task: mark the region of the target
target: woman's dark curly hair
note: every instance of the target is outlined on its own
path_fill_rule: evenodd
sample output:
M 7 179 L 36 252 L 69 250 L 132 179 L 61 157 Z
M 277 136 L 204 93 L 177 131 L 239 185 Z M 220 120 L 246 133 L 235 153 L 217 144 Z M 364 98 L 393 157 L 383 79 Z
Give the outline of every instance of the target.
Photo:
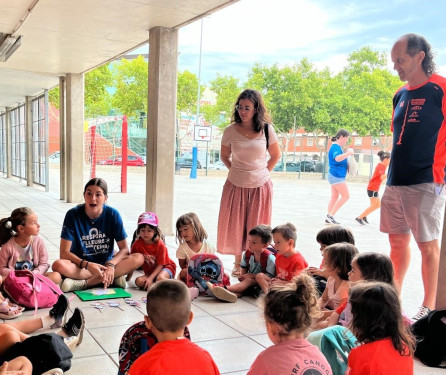
M 239 105 L 240 100 L 245 99 L 250 100 L 253 104 L 255 112 L 253 119 L 253 130 L 257 133 L 261 132 L 263 128 L 265 123 L 272 122 L 267 112 L 261 95 L 258 91 L 251 89 L 245 89 L 239 96 L 236 101 L 235 106 Z M 237 109 L 235 107 L 232 117 L 232 122 L 241 123 L 242 121 Z

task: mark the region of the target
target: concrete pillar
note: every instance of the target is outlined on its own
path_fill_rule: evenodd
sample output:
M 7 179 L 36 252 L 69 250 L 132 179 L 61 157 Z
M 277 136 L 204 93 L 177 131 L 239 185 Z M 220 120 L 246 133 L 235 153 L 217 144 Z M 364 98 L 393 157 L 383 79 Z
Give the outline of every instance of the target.
M 66 148 L 65 152 L 66 156 L 67 192 L 67 202 L 72 203 L 81 203 L 83 200 L 83 189 L 84 183 L 83 178 L 84 156 L 84 136 L 83 132 L 84 120 L 84 78 L 83 74 L 75 74 L 69 73 L 66 77 Z
M 160 226 L 167 236 L 174 234 L 173 226 L 174 192 L 174 163 L 175 141 L 175 126 L 177 91 L 177 66 L 178 44 L 178 31 L 174 29 L 156 27 L 150 30 L 149 43 L 148 123 L 147 146 L 146 187 L 146 210 L 153 211 L 159 214 Z
M 10 107 L 6 107 L 5 119 L 6 127 L 6 162 L 7 178 L 11 178 L 12 176 L 12 160 L 11 149 L 12 151 L 11 144 L 11 109 Z
M 32 122 L 33 114 L 32 101 L 32 97 L 26 95 L 25 102 L 25 150 L 26 160 L 25 169 L 27 184 L 29 187 L 33 186 L 33 152 L 32 142 L 33 138 L 32 131 Z
M 60 158 L 60 165 L 59 163 L 60 171 L 60 199 L 64 201 L 67 197 L 66 178 L 67 178 L 66 171 L 66 157 L 65 153 L 66 147 L 65 132 L 66 134 L 65 109 L 65 88 L 66 90 L 65 81 L 65 77 L 60 77 L 59 80 L 59 126 Z

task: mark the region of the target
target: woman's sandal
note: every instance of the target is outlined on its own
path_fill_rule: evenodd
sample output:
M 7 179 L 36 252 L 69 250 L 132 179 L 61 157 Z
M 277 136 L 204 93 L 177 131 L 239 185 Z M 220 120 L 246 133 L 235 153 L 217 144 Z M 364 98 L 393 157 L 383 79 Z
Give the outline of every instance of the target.
M 8 299 L 4 299 L 0 304 L 0 319 L 9 320 L 14 319 L 21 315 L 22 315 L 23 310 L 24 309 L 17 305 L 10 305 Z

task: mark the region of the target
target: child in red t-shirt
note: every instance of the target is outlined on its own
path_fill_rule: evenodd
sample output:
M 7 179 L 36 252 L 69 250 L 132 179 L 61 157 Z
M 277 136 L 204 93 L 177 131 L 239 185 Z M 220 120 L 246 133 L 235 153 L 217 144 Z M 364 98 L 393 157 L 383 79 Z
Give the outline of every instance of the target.
M 135 284 L 146 291 L 156 281 L 164 279 L 171 279 L 175 277 L 176 269 L 175 263 L 169 258 L 167 248 L 161 238 L 162 234 L 158 225 L 159 221 L 157 215 L 152 212 L 145 212 L 138 217 L 138 226 L 134 236 L 136 239 L 132 244 L 131 253 L 141 253 L 144 257 L 144 262 L 143 266 L 144 275 L 140 276 L 135 279 Z
M 380 163 L 378 163 L 372 176 L 369 182 L 367 189 L 367 194 L 370 200 L 370 204 L 355 220 L 362 225 L 369 224 L 367 217 L 369 214 L 376 210 L 380 207 L 379 189 L 381 184 L 383 180 L 387 177 L 386 170 L 390 162 L 390 153 L 382 150 L 377 154 L 380 159 Z
M 192 375 L 220 375 L 219 370 L 209 353 L 183 336 L 185 328 L 192 320 L 193 316 L 191 309 L 191 304 L 189 290 L 183 282 L 176 280 L 163 280 L 154 284 L 147 293 L 147 316 L 145 316 L 146 325 L 156 336 L 158 343 L 138 358 L 130 368 L 129 375 L 187 374 Z
M 365 375 L 380 374 L 413 375 L 413 353 L 414 343 L 413 338 L 410 334 L 410 328 L 403 324 L 400 301 L 398 294 L 392 285 L 382 282 L 362 282 L 353 286 L 351 290 L 349 300 L 351 304 L 352 318 L 350 328 L 361 345 L 351 350 L 348 359 L 348 369 L 345 375 Z
M 256 276 L 256 281 L 264 293 L 268 293 L 271 285 L 276 284 L 283 284 L 290 281 L 303 270 L 309 266 L 301 254 L 295 250 L 295 244 L 297 237 L 296 232 L 296 228 L 291 222 L 275 227 L 272 231 L 274 242 L 274 246 L 277 252 L 275 264 L 276 268 L 276 277 L 272 278 L 264 273 L 258 273 Z

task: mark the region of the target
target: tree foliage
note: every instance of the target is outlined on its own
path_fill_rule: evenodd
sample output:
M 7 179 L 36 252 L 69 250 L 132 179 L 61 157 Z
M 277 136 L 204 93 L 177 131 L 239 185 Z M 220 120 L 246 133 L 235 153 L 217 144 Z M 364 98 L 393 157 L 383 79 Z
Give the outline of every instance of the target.
M 222 76 L 217 73 L 217 77 L 211 81 L 209 87 L 212 92 L 216 94 L 216 103 L 211 105 L 205 105 L 201 108 L 201 112 L 205 115 L 206 120 L 217 126 L 224 127 L 230 123 L 236 100 L 241 91 L 239 80 L 231 76 Z
M 111 95 L 108 90 L 113 81 L 112 74 L 109 63 L 99 67 L 85 74 L 85 91 L 84 95 L 85 111 L 85 117 L 94 117 L 100 115 L 104 116 L 109 114 L 111 107 Z
M 139 117 L 141 112 L 147 113 L 148 99 L 148 63 L 143 56 L 139 56 L 132 60 L 122 59 L 113 65 L 113 72 L 114 86 L 116 90 L 112 98 L 112 105 L 117 111 L 119 113 L 123 115 Z
M 177 102 L 177 112 L 185 112 L 189 114 L 194 113 L 197 105 L 198 81 L 198 77 L 194 74 L 187 70 L 178 73 Z M 204 86 L 200 84 L 200 97 L 202 97 Z

